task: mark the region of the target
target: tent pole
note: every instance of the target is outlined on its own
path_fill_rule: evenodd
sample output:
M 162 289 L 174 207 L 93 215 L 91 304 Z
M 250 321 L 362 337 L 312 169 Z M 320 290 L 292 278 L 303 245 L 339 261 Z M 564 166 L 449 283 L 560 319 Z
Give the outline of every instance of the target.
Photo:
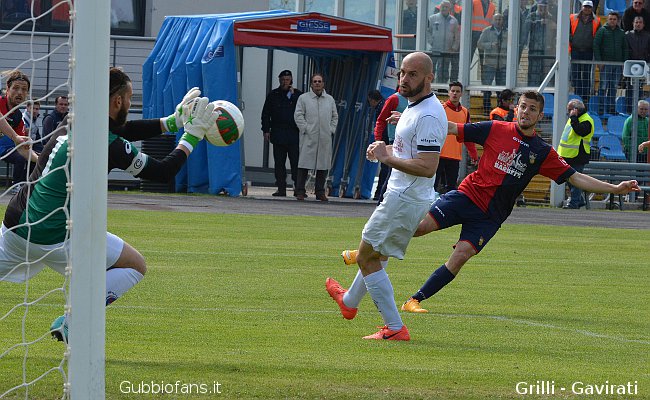
M 274 50 L 268 48 L 267 53 L 267 58 L 266 81 L 266 91 L 267 95 L 273 88 L 272 81 L 272 75 L 274 59 Z M 263 157 L 262 168 L 269 168 L 269 163 L 270 143 L 264 140 L 263 147 Z
M 245 105 L 242 98 L 242 82 L 243 48 L 242 46 L 235 46 L 235 53 L 236 59 L 235 59 L 237 75 L 237 99 L 241 110 L 245 110 Z M 243 197 L 247 195 L 248 188 L 248 184 L 246 180 L 245 161 L 245 148 L 244 135 L 239 140 L 241 163 L 241 189 Z

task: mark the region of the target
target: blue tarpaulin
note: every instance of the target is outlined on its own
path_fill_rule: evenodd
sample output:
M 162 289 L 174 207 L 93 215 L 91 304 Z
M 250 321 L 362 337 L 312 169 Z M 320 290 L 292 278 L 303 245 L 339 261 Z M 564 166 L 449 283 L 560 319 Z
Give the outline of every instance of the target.
M 346 184 L 345 196 L 351 197 L 355 190 L 364 198 L 369 198 L 377 166 L 362 157 L 368 142 L 372 141 L 365 116 L 370 111 L 365 100 L 368 91 L 377 88 L 385 73 L 387 56 L 392 50 L 390 29 L 315 13 L 302 14 L 279 10 L 270 11 L 194 16 L 172 16 L 165 19 L 153 49 L 143 67 L 143 112 L 146 119 L 172 114 L 174 107 L 191 87 L 198 86 L 204 95 L 212 100 L 223 99 L 239 105 L 238 80 L 241 71 L 238 62 L 238 46 L 250 46 L 294 52 L 308 57 L 312 63 L 313 69 L 333 78 L 328 80 L 328 93 L 332 94 L 339 105 L 340 118 L 335 139 L 335 148 L 331 179 L 332 194 L 337 196 L 341 180 Z M 186 165 L 176 177 L 176 191 L 218 194 L 223 192 L 236 197 L 241 193 L 243 178 L 241 141 L 227 147 L 216 147 L 203 140 L 192 153 Z

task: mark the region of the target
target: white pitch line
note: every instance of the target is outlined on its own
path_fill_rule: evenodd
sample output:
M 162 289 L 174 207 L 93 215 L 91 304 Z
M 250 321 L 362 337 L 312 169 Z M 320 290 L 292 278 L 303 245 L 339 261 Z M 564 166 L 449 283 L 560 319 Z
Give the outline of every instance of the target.
M 513 323 L 529 326 L 569 332 L 595 338 L 607 339 L 625 343 L 633 343 L 645 345 L 650 345 L 650 340 L 634 339 L 630 339 L 593 332 L 587 330 L 564 327 L 546 323 L 528 320 L 510 318 L 505 316 L 490 315 L 457 314 L 435 313 L 428 313 L 431 315 L 448 318 L 481 319 L 488 319 Z M 278 310 L 258 308 L 241 308 L 237 309 L 227 308 L 208 307 L 204 308 L 195 307 L 159 307 L 135 305 L 122 305 L 113 304 L 106 310 L 108 311 L 115 308 L 124 309 L 159 311 L 198 312 L 227 312 L 250 313 L 271 313 L 294 314 L 329 314 L 334 313 L 338 314 L 337 310 Z M 40 306 L 60 308 L 61 304 L 37 304 Z

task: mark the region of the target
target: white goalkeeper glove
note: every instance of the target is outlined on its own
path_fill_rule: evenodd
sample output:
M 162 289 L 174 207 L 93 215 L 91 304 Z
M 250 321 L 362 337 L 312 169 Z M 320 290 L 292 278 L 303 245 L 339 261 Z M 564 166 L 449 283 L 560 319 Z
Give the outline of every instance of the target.
M 208 97 L 201 97 L 184 106 L 183 107 L 183 115 L 187 116 L 184 127 L 185 131 L 179 142 L 191 151 L 204 137 L 207 131 L 215 122 L 219 114 L 213 110 L 215 109 L 215 103 L 210 103 Z
M 167 117 L 161 118 L 164 125 L 168 132 L 177 132 L 183 127 L 187 117 L 186 115 L 183 115 L 183 107 L 191 103 L 192 101 L 200 96 L 201 92 L 197 87 L 192 87 L 186 94 L 180 103 L 177 105 L 173 114 Z

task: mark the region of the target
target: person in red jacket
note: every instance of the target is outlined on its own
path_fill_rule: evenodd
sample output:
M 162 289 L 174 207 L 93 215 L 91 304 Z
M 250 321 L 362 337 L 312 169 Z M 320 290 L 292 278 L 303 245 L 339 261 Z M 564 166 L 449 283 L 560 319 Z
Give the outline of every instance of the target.
M 383 141 L 388 145 L 392 144 L 395 137 L 395 128 L 397 121 L 395 114 L 403 112 L 408 104 L 408 100 L 397 91 L 386 99 L 376 121 L 374 133 L 375 140 Z M 383 163 L 380 170 L 377 187 L 373 199 L 381 203 L 385 192 L 387 183 L 390 176 L 391 168 Z

